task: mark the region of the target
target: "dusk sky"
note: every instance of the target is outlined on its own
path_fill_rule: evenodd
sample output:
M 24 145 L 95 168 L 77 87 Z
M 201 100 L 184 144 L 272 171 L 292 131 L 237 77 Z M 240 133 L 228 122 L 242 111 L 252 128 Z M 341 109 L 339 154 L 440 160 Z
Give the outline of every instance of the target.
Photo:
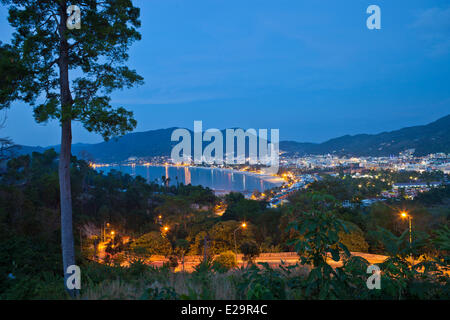
M 145 78 L 145 86 L 113 93 L 113 104 L 133 110 L 138 123 L 137 131 L 174 127 L 187 127 L 192 129 L 194 120 L 202 120 L 205 128 L 280 128 L 280 139 L 307 142 L 321 142 L 344 134 L 373 133 L 394 130 L 407 126 L 426 124 L 450 113 L 450 1 L 425 0 L 391 1 L 321 1 L 279 0 L 275 1 L 215 0 L 178 1 L 168 0 L 140 0 L 133 2 L 141 9 L 142 41 L 134 44 L 130 52 L 129 65 Z M 23 103 L 14 103 L 7 113 L 6 127 L 0 130 L 0 137 L 10 136 L 17 144 L 48 146 L 59 143 L 60 131 L 57 121 L 38 126 L 34 121 L 31 108 Z M 366 26 L 366 9 L 371 3 L 381 7 L 381 30 L 368 30 Z M 102 140 L 99 135 L 90 134 L 79 125 L 74 125 L 73 142 L 94 143 Z M 8 25 L 6 7 L 0 7 L 0 42 L 10 42 L 12 29 Z

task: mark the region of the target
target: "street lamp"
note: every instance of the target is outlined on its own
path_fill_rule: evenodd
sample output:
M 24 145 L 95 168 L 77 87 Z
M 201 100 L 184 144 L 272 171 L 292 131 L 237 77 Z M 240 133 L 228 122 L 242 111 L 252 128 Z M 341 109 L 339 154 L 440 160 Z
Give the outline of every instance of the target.
M 104 222 L 103 224 L 102 237 L 103 241 L 106 241 L 106 229 L 110 227 L 110 223 Z
M 233 235 L 234 233 L 234 240 L 235 252 L 237 258 L 237 251 L 236 236 L 236 231 L 240 229 L 240 228 L 245 229 L 247 226 L 248 225 L 244 222 L 235 229 Z
M 411 260 L 412 258 L 412 219 L 411 215 L 409 215 L 406 211 L 402 211 L 400 214 L 400 217 L 403 219 L 408 219 L 409 223 L 409 240 L 411 252 Z

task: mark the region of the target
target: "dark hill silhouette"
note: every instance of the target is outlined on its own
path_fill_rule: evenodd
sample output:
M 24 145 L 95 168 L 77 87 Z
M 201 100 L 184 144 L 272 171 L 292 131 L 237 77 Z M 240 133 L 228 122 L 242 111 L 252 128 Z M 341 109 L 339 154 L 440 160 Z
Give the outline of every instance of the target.
M 398 130 L 376 134 L 369 134 L 347 135 L 329 140 L 322 143 L 303 143 L 291 141 L 280 141 L 280 148 L 286 155 L 331 154 L 353 156 L 387 156 L 397 154 L 408 149 L 415 149 L 415 155 L 419 156 L 428 154 L 441 152 L 450 153 L 450 114 L 427 125 L 409 127 Z M 72 153 L 77 156 L 87 159 L 104 162 L 120 162 L 132 157 L 170 156 L 172 148 L 177 142 L 170 142 L 171 134 L 176 128 L 162 129 L 131 133 L 108 141 L 95 144 L 73 144 Z M 21 146 L 19 153 L 23 154 L 35 151 L 41 152 L 46 149 L 53 148 L 58 151 L 60 146 L 42 147 L 35 147 Z

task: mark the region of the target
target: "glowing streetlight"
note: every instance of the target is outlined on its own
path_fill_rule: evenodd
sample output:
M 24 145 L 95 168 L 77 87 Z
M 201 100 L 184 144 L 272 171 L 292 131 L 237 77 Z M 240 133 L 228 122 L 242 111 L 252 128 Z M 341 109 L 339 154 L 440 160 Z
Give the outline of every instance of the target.
M 111 231 L 112 232 L 110 232 L 113 248 L 115 243 L 114 239 L 115 240 L 114 234 L 115 236 L 115 231 Z
M 240 228 L 245 229 L 247 226 L 248 225 L 244 222 L 236 228 L 233 233 L 234 237 L 235 253 L 237 257 L 237 251 L 236 236 L 236 231 L 240 229 Z
M 403 219 L 408 219 L 409 223 L 409 235 L 410 249 L 412 249 L 412 219 L 411 215 L 409 215 L 406 211 L 402 211 L 401 213 L 400 211 L 400 217 Z M 411 252 L 411 260 L 412 258 L 412 250 Z
M 104 222 L 103 225 L 102 234 L 101 234 L 103 242 L 104 241 L 106 241 L 107 233 L 107 229 L 110 228 L 110 223 Z

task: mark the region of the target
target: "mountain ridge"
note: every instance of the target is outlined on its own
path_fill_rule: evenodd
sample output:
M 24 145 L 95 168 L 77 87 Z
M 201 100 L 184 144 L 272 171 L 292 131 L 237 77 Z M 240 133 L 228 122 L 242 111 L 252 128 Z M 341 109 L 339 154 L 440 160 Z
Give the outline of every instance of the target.
M 390 156 L 409 149 L 415 149 L 415 155 L 421 156 L 426 154 L 439 152 L 450 153 L 450 114 L 428 124 L 402 128 L 397 130 L 387 131 L 376 134 L 366 134 L 346 135 L 328 140 L 322 143 L 298 142 L 289 140 L 280 142 L 280 149 L 285 155 L 296 156 L 323 154 L 330 154 L 352 156 Z M 72 154 L 87 159 L 104 162 L 120 162 L 132 157 L 170 156 L 172 147 L 178 143 L 170 141 L 171 134 L 177 127 L 152 130 L 140 132 L 133 132 L 117 138 L 94 144 L 77 143 L 72 145 Z M 42 152 L 47 149 L 54 148 L 57 152 L 60 145 L 55 146 L 43 147 L 20 146 L 19 154 L 27 154 L 35 151 Z

